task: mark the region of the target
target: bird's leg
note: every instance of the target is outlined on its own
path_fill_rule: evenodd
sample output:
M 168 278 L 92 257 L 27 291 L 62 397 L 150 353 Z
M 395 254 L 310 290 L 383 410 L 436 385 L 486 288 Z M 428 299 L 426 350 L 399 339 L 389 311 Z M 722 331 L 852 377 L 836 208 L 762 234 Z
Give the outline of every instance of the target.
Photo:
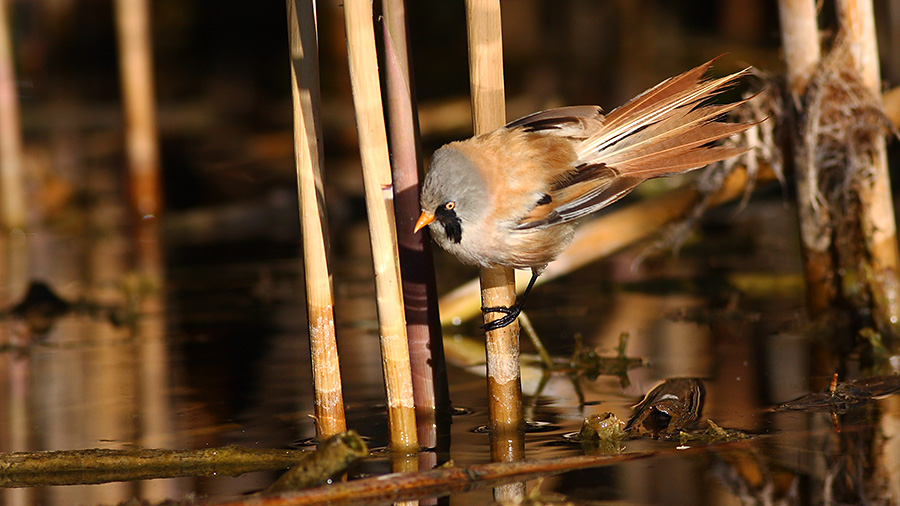
M 532 276 L 523 294 L 517 303 L 511 307 L 500 306 L 492 307 L 481 307 L 483 313 L 496 312 L 505 314 L 504 316 L 498 319 L 485 324 L 481 327 L 487 331 L 492 331 L 506 326 L 515 321 L 523 309 L 526 300 L 540 273 L 537 269 L 532 269 Z

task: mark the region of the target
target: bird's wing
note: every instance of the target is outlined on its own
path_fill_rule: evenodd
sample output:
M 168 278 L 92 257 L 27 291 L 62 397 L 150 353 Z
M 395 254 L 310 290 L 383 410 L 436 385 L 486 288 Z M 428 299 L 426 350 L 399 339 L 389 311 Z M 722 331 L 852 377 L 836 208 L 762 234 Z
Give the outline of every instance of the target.
M 505 125 L 507 129 L 521 128 L 526 132 L 534 132 L 544 135 L 570 138 L 574 140 L 582 140 L 586 139 L 598 131 L 603 120 L 601 109 L 597 106 L 569 106 L 537 112 L 520 118 Z
M 579 171 L 572 173 L 572 177 L 553 185 L 551 189 L 525 217 L 521 219 L 515 229 L 526 230 L 571 221 L 607 206 L 625 196 L 645 179 L 638 177 L 622 176 L 616 171 L 604 165 L 596 165 L 588 167 L 584 167 Z
M 703 80 L 702 76 L 711 67 L 712 61 L 661 83 L 608 114 L 595 132 L 576 145 L 577 166 L 553 185 L 542 205 L 538 205 L 522 220 L 517 228 L 528 229 L 576 219 L 596 211 L 625 196 L 644 180 L 694 169 L 741 154 L 748 148 L 713 146 L 712 143 L 750 128 L 755 123 L 727 123 L 716 120 L 750 99 L 719 105 L 705 105 L 709 100 L 731 87 L 748 69 L 722 78 Z

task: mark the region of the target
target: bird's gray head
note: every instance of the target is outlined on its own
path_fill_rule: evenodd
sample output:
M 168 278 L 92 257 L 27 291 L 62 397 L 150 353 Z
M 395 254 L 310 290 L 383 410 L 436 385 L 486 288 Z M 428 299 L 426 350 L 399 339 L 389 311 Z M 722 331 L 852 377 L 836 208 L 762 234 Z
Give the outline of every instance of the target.
M 478 220 L 487 211 L 488 195 L 486 185 L 480 173 L 469 158 L 463 153 L 450 145 L 438 149 L 433 155 L 430 167 L 423 184 L 420 201 L 422 212 L 434 214 L 431 230 L 432 235 L 439 244 L 446 249 L 451 249 L 452 245 L 460 243 L 464 230 Z

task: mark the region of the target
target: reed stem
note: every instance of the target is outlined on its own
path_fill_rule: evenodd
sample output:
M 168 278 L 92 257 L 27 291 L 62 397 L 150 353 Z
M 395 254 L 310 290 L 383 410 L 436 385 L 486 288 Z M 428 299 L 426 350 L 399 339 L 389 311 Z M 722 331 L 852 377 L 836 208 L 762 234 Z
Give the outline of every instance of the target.
M 797 149 L 794 153 L 796 172 L 798 203 L 798 213 L 800 217 L 801 247 L 803 252 L 807 293 L 807 308 L 811 317 L 815 318 L 828 312 L 838 296 L 837 280 L 835 276 L 836 267 L 830 251 L 832 246 L 833 224 L 831 214 L 826 206 L 818 206 L 812 197 L 817 189 L 816 176 L 803 168 L 808 166 L 802 158 L 801 150 Z M 821 57 L 815 2 L 811 0 L 778 0 L 782 35 L 782 43 L 787 67 L 788 87 L 794 99 L 794 103 L 799 106 L 811 79 L 819 64 Z M 802 111 L 797 111 L 796 119 Z
M 796 98 L 803 95 L 810 80 L 818 65 L 820 58 L 819 34 L 816 17 L 816 2 L 812 0 L 779 0 L 778 5 L 779 9 L 782 43 L 787 69 L 788 85 L 791 92 Z
M 155 109 L 156 105 L 153 77 L 152 43 L 149 18 L 150 12 L 147 0 L 115 0 L 120 69 L 120 76 L 125 114 L 126 151 L 129 167 L 132 206 L 138 217 L 157 217 L 162 208 L 159 169 L 159 151 Z
M 12 40 L 12 28 L 6 0 L 0 0 L 0 301 L 7 301 L 25 290 L 28 283 L 28 244 L 25 240 L 25 231 L 27 220 L 25 176 L 22 158 L 22 136 Z
M 486 349 L 492 456 L 493 460 L 508 462 L 524 458 L 524 416 L 521 395 L 521 382 L 519 364 L 519 326 L 517 321 L 509 325 L 486 333 Z M 506 121 L 503 70 L 501 13 L 499 0 L 465 0 L 468 30 L 470 82 L 474 129 L 476 135 L 489 132 L 503 126 Z M 516 303 L 515 277 L 513 268 L 493 267 L 480 270 L 483 307 L 512 306 Z M 525 484 L 512 484 L 494 490 L 496 500 L 512 500 L 523 497 Z M 489 313 L 483 317 L 487 324 L 500 315 Z
M 346 430 L 346 425 L 333 310 L 334 299 L 331 273 L 328 259 L 327 222 L 321 164 L 322 157 L 319 86 L 316 5 L 315 0 L 286 0 L 291 64 L 291 83 L 293 106 L 295 164 L 297 175 L 300 219 L 302 234 L 310 347 L 315 396 L 315 418 L 319 440 L 323 441 Z
M 418 450 L 410 363 L 401 287 L 399 260 L 393 205 L 393 190 L 375 47 L 372 6 L 369 0 L 346 0 L 344 4 L 344 12 L 351 83 L 358 130 L 374 269 L 382 355 L 389 413 L 391 446 L 394 451 L 411 453 Z
M 419 202 L 421 163 L 418 121 L 416 112 L 414 90 L 408 52 L 405 0 L 384 0 L 383 5 L 384 19 L 386 92 L 389 120 L 389 130 L 398 242 L 402 274 L 402 283 L 419 438 L 421 446 L 436 447 L 440 425 L 446 429 L 449 425 L 449 390 L 438 311 L 434 264 L 429 237 L 426 233 L 413 233 L 414 225 L 420 212 Z M 421 456 L 435 456 L 434 451 Z
M 860 214 L 858 218 L 863 235 L 869 274 L 869 288 L 872 294 L 872 312 L 876 327 L 882 334 L 890 348 L 896 353 L 900 344 L 900 271 L 900 254 L 898 250 L 894 209 L 891 192 L 885 138 L 879 137 L 872 140 L 870 167 L 862 169 L 867 173 L 856 178 L 858 182 L 857 194 L 860 201 Z M 855 62 L 863 83 L 872 93 L 877 101 L 881 101 L 881 78 L 872 0 L 839 0 L 837 4 L 842 30 L 849 44 L 851 56 Z
M 26 222 L 25 186 L 22 159 L 22 143 L 19 106 L 15 72 L 14 55 L 12 44 L 11 24 L 6 0 L 0 0 L 0 112 L 0 186 L 0 230 L 5 234 L 17 229 L 24 229 Z

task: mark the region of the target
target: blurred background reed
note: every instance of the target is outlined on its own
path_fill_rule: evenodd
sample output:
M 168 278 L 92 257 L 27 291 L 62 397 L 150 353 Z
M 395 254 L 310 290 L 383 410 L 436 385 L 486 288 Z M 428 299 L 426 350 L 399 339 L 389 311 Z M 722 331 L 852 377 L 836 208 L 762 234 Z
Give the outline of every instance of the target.
M 284 445 L 315 434 L 305 414 L 312 410 L 306 344 L 295 338 L 305 330 L 299 264 L 299 233 L 286 18 L 283 3 L 158 0 L 149 3 L 164 218 L 160 221 L 166 261 L 165 317 L 140 333 L 145 339 L 123 345 L 120 327 L 129 317 L 110 310 L 116 329 L 97 322 L 67 321 L 50 336 L 51 348 L 35 353 L 33 363 L 21 362 L 11 353 L 3 356 L 4 380 L 0 396 L 0 435 L 5 451 L 133 444 L 184 448 L 229 442 Z M 120 235 L 130 228 L 123 111 L 113 5 L 95 0 L 5 0 L 15 75 L 27 215 L 22 226 L 4 235 L 0 250 L 28 242 L 29 259 L 0 265 L 0 309 L 20 301 L 28 280 L 45 279 L 64 298 L 121 308 L 153 291 L 135 271 L 130 243 Z M 507 115 L 510 119 L 548 107 L 597 103 L 608 111 L 652 85 L 723 53 L 714 70 L 721 75 L 748 66 L 783 76 L 777 4 L 761 0 L 703 1 L 504 0 L 502 15 Z M 322 1 L 318 6 L 325 178 L 332 255 L 344 259 L 335 270 L 336 313 L 342 341 L 353 345 L 354 353 L 342 355 L 342 368 L 353 372 L 354 387 L 347 392 L 349 426 L 383 433 L 384 409 L 366 409 L 382 397 L 381 372 L 376 360 L 374 287 L 367 232 L 363 185 L 346 57 L 343 11 L 339 1 Z M 460 2 L 408 2 L 409 36 L 425 157 L 441 144 L 472 135 L 464 3 Z M 709 388 L 712 398 L 746 414 L 769 401 L 747 379 L 746 367 L 764 361 L 750 330 L 741 334 L 744 356 L 716 362 L 692 323 L 659 322 L 660 332 L 677 338 L 635 344 L 635 355 L 666 355 L 660 368 L 665 375 L 710 373 L 714 362 L 733 382 Z M 634 322 L 656 321 L 662 313 L 688 313 L 702 294 L 663 299 L 656 294 L 627 293 L 618 307 L 600 294 L 580 308 L 548 308 L 543 326 L 562 336 L 555 351 L 572 349 L 571 335 L 588 327 L 611 343 Z M 875 2 L 883 76 L 888 83 L 900 83 L 900 1 Z M 135 484 L 111 484 L 108 495 L 59 490 L 36 493 L 34 502 L 59 496 L 58 503 L 114 501 L 133 496 Z M 796 237 L 791 211 L 778 210 L 785 193 L 773 192 L 777 205 L 762 211 L 768 240 Z M 476 274 L 436 249 L 440 293 Z M 706 223 L 717 251 L 712 269 L 728 270 L 735 243 L 714 240 L 727 221 L 721 214 Z M 454 402 L 483 398 L 483 382 L 455 370 Z M 612 281 L 644 279 L 630 271 L 634 256 L 627 253 L 598 269 Z M 198 481 L 197 491 L 243 492 L 268 480 L 253 476 L 241 485 Z M 797 269 L 800 256 L 769 245 L 779 269 Z M 759 335 L 774 336 L 794 315 L 779 314 L 760 325 Z M 805 388 L 806 370 L 800 370 L 776 397 L 782 400 Z M 756 323 L 748 320 L 711 329 L 729 339 Z M 157 484 L 157 500 L 194 488 L 180 484 Z M 761 235 L 758 225 L 744 222 L 734 227 L 747 243 Z M 803 369 L 802 352 L 771 355 L 784 360 L 783 368 Z M 590 319 L 600 307 L 623 312 L 600 323 Z M 533 298 L 531 308 L 552 307 L 543 303 L 568 288 Z M 825 3 L 820 26 L 835 26 L 831 4 Z M 644 383 L 627 391 L 633 397 L 657 377 L 647 373 Z M 796 307 L 802 307 L 797 285 L 790 285 Z M 619 398 L 615 407 L 627 411 L 628 399 Z M 454 441 L 472 443 L 468 431 Z M 768 309 L 785 305 L 777 300 L 763 304 Z M 631 482 L 634 489 L 647 488 L 639 478 Z M 777 334 L 794 347 L 793 335 Z

